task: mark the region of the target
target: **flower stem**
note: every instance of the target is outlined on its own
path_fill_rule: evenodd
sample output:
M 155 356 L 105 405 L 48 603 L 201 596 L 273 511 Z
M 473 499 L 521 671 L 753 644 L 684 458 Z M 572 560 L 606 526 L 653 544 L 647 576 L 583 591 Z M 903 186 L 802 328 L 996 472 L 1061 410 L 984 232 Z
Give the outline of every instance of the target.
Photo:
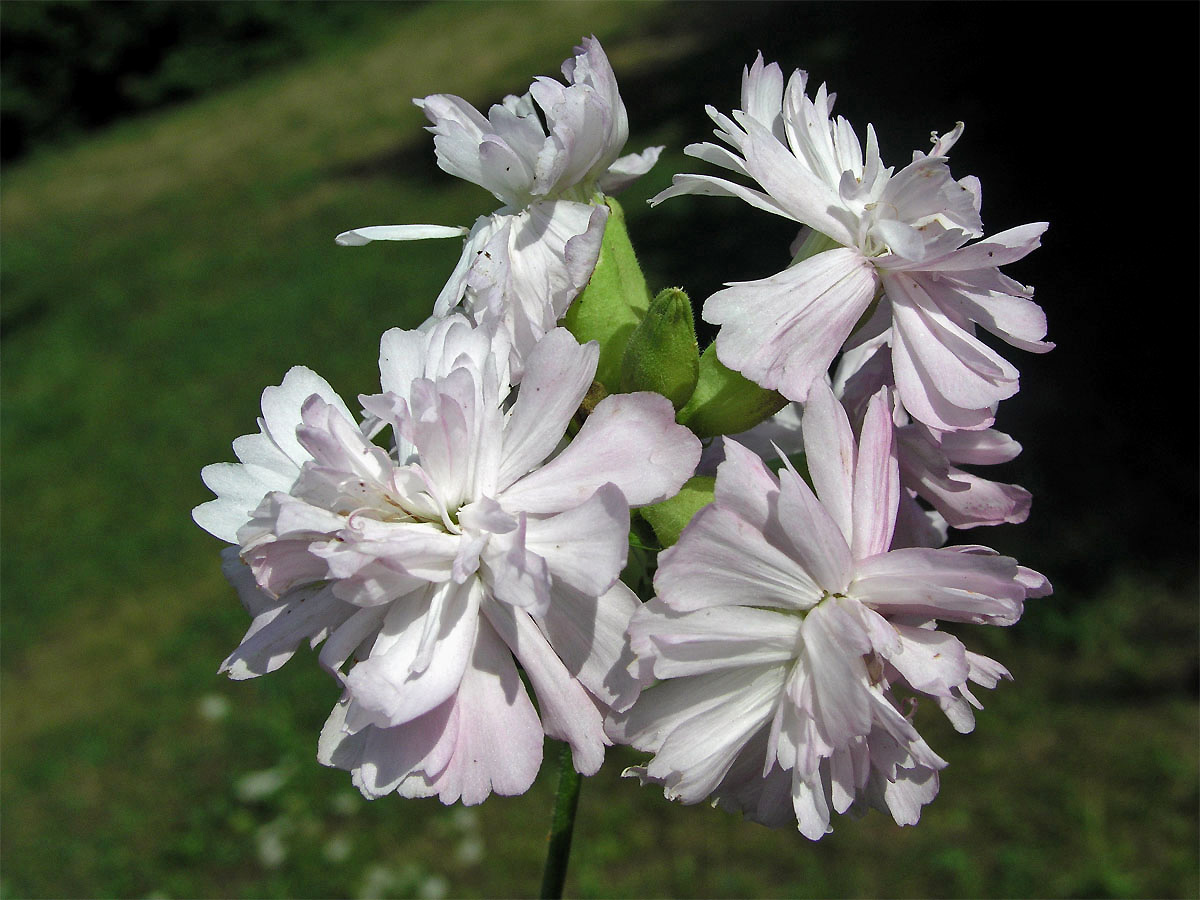
M 558 788 L 548 840 L 547 855 L 540 895 L 543 900 L 556 900 L 562 896 L 569 858 L 574 822 L 582 779 L 574 767 L 570 746 L 563 742 L 559 761 L 560 771 Z

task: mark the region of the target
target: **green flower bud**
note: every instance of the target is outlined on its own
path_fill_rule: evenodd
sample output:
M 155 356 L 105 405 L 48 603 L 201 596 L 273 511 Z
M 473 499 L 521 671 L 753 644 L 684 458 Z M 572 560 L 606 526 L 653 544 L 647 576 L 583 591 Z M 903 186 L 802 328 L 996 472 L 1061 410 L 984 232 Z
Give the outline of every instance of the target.
M 652 391 L 661 394 L 671 401 L 676 411 L 682 408 L 694 392 L 699 372 L 699 353 L 690 300 L 685 292 L 676 288 L 668 288 L 659 293 L 651 303 L 644 318 L 631 334 L 623 356 L 621 374 L 621 392 Z
M 788 401 L 778 392 L 763 388 L 722 364 L 717 358 L 714 342 L 701 354 L 698 381 L 692 397 L 677 416 L 677 421 L 690 429 L 700 438 L 736 434 L 745 431 L 779 411 Z
M 621 390 L 621 362 L 630 335 L 646 313 L 650 300 L 649 291 L 629 238 L 622 209 L 614 199 L 606 197 L 605 201 L 611 211 L 607 222 L 597 263 L 588 284 L 567 310 L 563 323 L 580 343 L 596 339 L 601 347 L 596 377 L 610 392 L 615 393 Z
M 694 476 L 685 483 L 678 494 L 662 502 L 641 508 L 637 512 L 651 527 L 662 548 L 670 547 L 676 543 L 682 531 L 701 508 L 713 502 L 714 498 L 715 478 L 711 476 Z

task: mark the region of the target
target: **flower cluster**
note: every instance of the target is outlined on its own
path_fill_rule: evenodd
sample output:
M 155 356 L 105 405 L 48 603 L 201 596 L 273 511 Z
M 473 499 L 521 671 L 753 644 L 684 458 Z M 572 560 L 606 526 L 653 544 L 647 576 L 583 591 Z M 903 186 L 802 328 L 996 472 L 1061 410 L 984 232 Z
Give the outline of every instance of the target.
M 884 166 L 871 128 L 864 149 L 823 86 L 809 99 L 806 75 L 756 61 L 743 75 L 741 108 L 728 117 L 709 108 L 722 142 L 686 148 L 757 186 L 709 175 L 680 175 L 652 203 L 685 193 L 732 196 L 803 225 L 785 272 L 714 293 L 702 314 L 720 329 L 714 346 L 700 354 L 685 293 L 648 294 L 612 193 L 651 169 L 662 148 L 622 157 L 629 124 L 610 63 L 594 37 L 563 64 L 564 83 L 545 77 L 482 114 L 458 97 L 437 94 L 416 101 L 430 119 L 439 166 L 488 190 L 504 205 L 469 228 L 435 225 L 368 226 L 338 235 L 339 245 L 465 235 L 463 253 L 422 327 L 385 331 L 380 342 L 380 388 L 351 407 L 318 374 L 299 366 L 263 393 L 259 430 L 233 442 L 238 462 L 207 466 L 202 477 L 217 498 L 194 509 L 196 523 L 228 543 L 223 567 L 254 621 L 221 669 L 237 680 L 277 670 L 307 640 L 342 691 L 317 744 L 320 762 L 348 770 L 364 795 L 438 796 L 446 804 L 526 791 L 541 765 L 544 736 L 567 742 L 577 772 L 595 774 L 613 741 L 653 754 L 629 773 L 688 804 L 706 799 L 771 826 L 793 822 L 813 840 L 830 830 L 830 814 L 873 805 L 910 825 L 936 793 L 942 760 L 913 725 L 918 696 L 930 697 L 962 732 L 974 727 L 975 686 L 992 687 L 1009 673 L 938 627 L 941 622 L 1012 625 L 1028 599 L 1051 592 L 1043 576 L 980 545 L 944 546 L 949 530 L 1024 520 L 1030 495 L 958 468 L 1009 461 L 1021 447 L 993 427 L 997 404 L 1017 391 L 1017 370 L 975 336 L 980 326 L 1020 349 L 1045 352 L 1045 320 L 1030 291 L 998 271 L 1037 246 L 1041 223 L 983 238 L 977 180 L 951 178 L 946 155 L 963 130 L 961 124 L 898 172 Z

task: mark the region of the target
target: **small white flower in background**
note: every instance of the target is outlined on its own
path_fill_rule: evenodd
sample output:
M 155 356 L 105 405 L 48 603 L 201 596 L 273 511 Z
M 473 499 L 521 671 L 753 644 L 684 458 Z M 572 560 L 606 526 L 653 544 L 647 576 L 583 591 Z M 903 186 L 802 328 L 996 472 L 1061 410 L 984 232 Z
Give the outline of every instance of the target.
M 279 868 L 286 860 L 289 852 L 285 836 L 290 829 L 286 820 L 279 819 L 259 827 L 255 836 L 259 861 L 264 868 L 271 869 Z
M 935 627 L 938 620 L 1008 625 L 1019 619 L 1025 598 L 1050 592 L 1045 578 L 983 547 L 890 549 L 901 492 L 887 389 L 872 398 L 857 446 L 845 413 L 825 381 L 816 381 L 809 394 L 803 430 L 806 458 L 817 493 L 788 465 L 774 478 L 759 458 L 730 440 L 717 476 L 715 501 L 695 515 L 676 545 L 661 553 L 654 599 L 635 615 L 629 630 L 639 661 L 649 660 L 660 683 L 644 691 L 631 709 L 609 718 L 613 737 L 656 755 L 645 767 L 630 770 L 644 781 L 662 784 L 668 797 L 691 804 L 710 797 L 720 805 L 772 826 L 795 820 L 804 835 L 815 840 L 828 831 L 830 814 L 868 803 L 889 811 L 899 824 L 912 824 L 937 791 L 937 771 L 946 764 L 919 736 L 895 691 L 933 696 L 960 731 L 971 731 L 975 701 L 968 682 L 991 687 L 1008 672 Z
M 230 702 L 224 695 L 215 694 L 208 694 L 201 698 L 198 704 L 199 715 L 206 721 L 213 722 L 221 721 L 228 716 L 230 709 Z
M 353 844 L 349 837 L 343 834 L 336 834 L 328 838 L 322 846 L 322 856 L 331 863 L 340 863 L 348 859 L 353 851 Z
M 290 776 L 289 767 L 283 765 L 253 772 L 241 777 L 235 786 L 235 790 L 240 800 L 247 803 L 260 801 L 277 793 L 286 783 Z
M 722 362 L 760 384 L 801 402 L 841 349 L 885 332 L 892 349 L 897 391 L 905 408 L 922 423 L 939 430 L 984 429 L 994 423 L 994 405 L 1018 391 L 1018 370 L 974 336 L 978 325 L 1014 346 L 1035 352 L 1048 352 L 1045 317 L 1028 288 L 999 273 L 999 266 L 1022 258 L 1038 246 L 1046 223 L 1029 224 L 968 244 L 982 235 L 978 179 L 953 180 L 945 157 L 962 132 L 961 123 L 898 173 L 882 164 L 873 128 L 868 127 L 865 151 L 847 120 L 830 118 L 833 99 L 823 84 L 811 100 L 806 93 L 807 73 L 796 71 L 785 86 L 778 64 L 764 65 L 761 56 L 743 75 L 741 108 L 728 117 L 708 107 L 718 137 L 737 152 L 709 143 L 689 145 L 686 153 L 754 180 L 762 191 L 713 175 L 681 174 L 652 203 L 683 194 L 731 196 L 806 226 L 797 261 L 783 272 L 758 281 L 732 284 L 705 301 L 704 320 L 720 326 L 716 350 Z M 874 300 L 879 303 L 870 321 L 851 334 Z
M 435 303 L 434 314 L 443 317 L 459 306 L 476 323 L 503 327 L 511 337 L 513 376 L 520 379 L 523 358 L 541 337 L 551 331 L 589 279 L 597 259 L 608 213 L 602 194 L 617 192 L 653 167 L 662 149 L 654 146 L 640 154 L 620 155 L 628 137 L 628 119 L 612 68 L 598 40 L 587 37 L 562 67 L 567 84 L 539 76 L 524 96 L 510 96 L 490 108 L 486 117 L 459 96 L 438 93 L 415 101 L 430 119 L 439 167 L 488 190 L 504 205 L 492 215 L 480 217 L 471 229 L 431 225 L 372 226 L 345 232 L 335 240 L 350 247 L 376 240 L 404 240 L 467 235 L 461 258 Z
M 345 684 L 345 693 L 322 733 L 318 759 L 353 772 L 355 785 L 369 798 L 391 793 L 478 804 L 492 791 L 511 795 L 528 789 L 541 763 L 543 734 L 569 741 L 577 770 L 592 775 L 601 764 L 606 743 L 600 707 L 625 708 L 635 697 L 639 684 L 617 664 L 625 645 L 624 631 L 639 601 L 617 578 L 626 561 L 629 506 L 657 502 L 677 492 L 700 458 L 699 440 L 675 422 L 671 404 L 656 393 L 617 395 L 601 400 L 566 447 L 559 446 L 593 378 L 599 350 L 556 328 L 527 356 L 525 377 L 510 407 L 508 384 L 488 331 L 454 315 L 409 332 L 393 329 L 381 340 L 381 394 L 359 397 L 368 415 L 361 427 L 325 381 L 307 369 L 292 368 L 280 386 L 264 391 L 260 431 L 233 444 L 241 463 L 206 467 L 203 478 L 219 498 L 194 510 L 196 521 L 215 535 L 240 545 L 227 555 L 227 571 L 255 620 L 241 645 L 222 666 L 234 678 L 253 677 L 283 665 L 301 641 L 324 642 L 319 661 Z M 540 718 L 517 675 L 515 655 L 540 701 Z M 390 453 L 371 441 L 386 426 L 395 436 Z

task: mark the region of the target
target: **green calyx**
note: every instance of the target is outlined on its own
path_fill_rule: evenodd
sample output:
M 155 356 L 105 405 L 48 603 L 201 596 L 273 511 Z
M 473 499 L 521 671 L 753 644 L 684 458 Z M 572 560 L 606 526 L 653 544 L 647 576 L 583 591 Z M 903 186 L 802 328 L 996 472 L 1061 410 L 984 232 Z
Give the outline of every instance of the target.
M 685 483 L 678 494 L 662 502 L 641 508 L 637 512 L 651 527 L 660 545 L 664 549 L 673 545 L 677 542 L 682 531 L 700 509 L 714 501 L 715 478 L 711 476 L 694 476 Z
M 678 412 L 692 396 L 698 380 L 700 359 L 690 300 L 685 292 L 677 288 L 668 288 L 659 293 L 650 304 L 645 316 L 632 332 L 624 351 L 621 369 L 621 392 L 652 391 L 664 395 Z
M 596 266 L 588 284 L 567 310 L 563 323 L 581 344 L 595 339 L 600 345 L 600 355 L 595 378 L 611 393 L 621 392 L 622 362 L 626 346 L 631 336 L 646 314 L 650 304 L 650 294 L 629 238 L 623 211 L 614 199 L 606 196 L 605 201 L 610 210 Z
M 832 238 L 814 230 L 809 229 L 806 237 L 802 242 L 789 266 L 796 265 L 823 252 L 843 246 Z
M 700 438 L 738 434 L 758 424 L 780 410 L 789 401 L 776 391 L 765 389 L 722 364 L 717 357 L 715 343 L 709 346 L 700 357 L 698 382 L 690 399 L 677 416 L 677 421 L 688 428 Z

